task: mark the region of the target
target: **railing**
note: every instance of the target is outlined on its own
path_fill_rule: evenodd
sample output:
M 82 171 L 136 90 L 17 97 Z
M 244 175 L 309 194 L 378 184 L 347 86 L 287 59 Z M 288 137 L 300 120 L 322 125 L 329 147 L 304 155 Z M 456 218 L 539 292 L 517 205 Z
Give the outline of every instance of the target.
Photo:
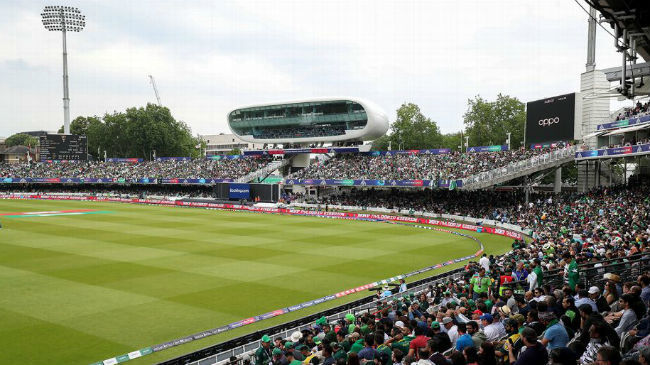
M 241 183 L 245 183 L 253 181 L 257 178 L 263 176 L 267 176 L 274 171 L 281 168 L 291 161 L 288 159 L 283 159 L 281 160 L 277 160 L 271 162 L 265 166 L 246 175 L 237 179 L 236 182 Z
M 289 322 L 262 330 L 222 343 L 173 359 L 159 363 L 158 365 L 199 365 L 228 364 L 230 356 L 240 356 L 244 354 L 252 355 L 255 350 L 260 347 L 260 339 L 263 334 L 267 334 L 273 338 L 280 337 L 286 339 L 295 331 L 309 328 L 314 321 L 322 316 L 327 317 L 329 322 L 337 321 L 344 318 L 345 314 L 350 313 L 357 315 L 363 312 L 375 312 L 377 305 L 376 296 L 369 296 L 359 300 Z M 393 296 L 381 299 L 386 301 L 396 299 L 405 294 L 422 292 L 429 285 L 436 285 L 440 283 L 445 283 L 450 280 L 457 280 L 463 276 L 463 269 L 459 268 L 446 273 L 440 274 L 416 281 L 410 284 L 407 292 L 394 294 Z
M 488 171 L 479 173 L 464 179 L 462 189 L 474 189 L 481 188 L 501 182 L 505 179 L 508 179 L 529 174 L 529 173 L 545 169 L 551 166 L 574 159 L 575 153 L 577 150 L 577 146 L 572 146 L 562 149 L 556 150 L 521 161 L 510 163 L 509 165 Z
M 350 313 L 357 314 L 366 311 L 373 311 L 376 307 L 377 302 L 373 300 L 374 295 L 321 313 L 315 314 L 287 323 L 260 331 L 174 359 L 158 364 L 162 365 L 178 365 L 182 364 L 199 365 L 224 365 L 228 363 L 231 356 L 251 355 L 260 345 L 260 341 L 246 341 L 253 337 L 259 339 L 263 333 L 276 337 L 288 338 L 293 332 L 308 328 L 312 322 L 323 315 L 327 317 L 329 322 L 336 321 L 343 318 L 345 314 Z M 625 259 L 628 261 L 611 264 L 616 259 L 601 261 L 603 267 L 593 267 L 593 263 L 579 265 L 580 281 L 583 287 L 602 284 L 604 273 L 618 274 L 621 278 L 621 282 L 634 279 L 646 269 L 650 260 L 650 255 L 644 254 L 636 254 Z M 412 283 L 406 293 L 419 293 L 429 285 L 434 285 L 462 277 L 462 269 L 456 269 L 453 271 L 428 278 Z M 556 269 L 544 273 L 544 285 L 549 284 L 554 289 L 563 285 L 562 269 Z M 520 281 L 504 284 L 513 288 L 520 286 L 528 287 L 526 281 Z M 213 354 L 200 359 L 191 359 L 191 356 L 200 356 L 209 352 L 214 350 Z M 381 300 L 390 300 L 405 293 L 399 293 Z
M 642 253 L 623 258 L 626 261 L 613 263 L 622 259 L 612 259 L 599 261 L 600 267 L 594 267 L 594 263 L 589 263 L 578 265 L 579 278 L 579 282 L 583 288 L 587 288 L 591 286 L 601 286 L 605 280 L 604 273 L 619 275 L 621 284 L 626 281 L 636 281 L 637 277 L 643 273 L 644 269 L 648 270 L 650 262 L 650 255 Z M 551 286 L 551 289 L 560 288 L 564 285 L 563 269 L 556 269 L 544 272 L 543 284 Z M 513 288 L 515 292 L 521 291 L 521 288 L 528 288 L 528 283 L 524 280 L 504 284 L 504 286 Z

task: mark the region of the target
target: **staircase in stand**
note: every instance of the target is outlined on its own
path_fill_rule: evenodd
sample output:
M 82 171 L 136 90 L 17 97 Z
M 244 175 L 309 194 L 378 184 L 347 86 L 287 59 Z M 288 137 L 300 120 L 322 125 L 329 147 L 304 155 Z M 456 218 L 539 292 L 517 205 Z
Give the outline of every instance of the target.
M 526 160 L 514 162 L 503 167 L 473 175 L 463 179 L 462 189 L 469 190 L 483 189 L 491 186 L 501 184 L 514 179 L 532 174 L 539 171 L 561 166 L 561 165 L 575 160 L 575 153 L 577 150 L 577 146 L 571 146 L 566 148 L 552 151 L 548 153 L 537 155 Z

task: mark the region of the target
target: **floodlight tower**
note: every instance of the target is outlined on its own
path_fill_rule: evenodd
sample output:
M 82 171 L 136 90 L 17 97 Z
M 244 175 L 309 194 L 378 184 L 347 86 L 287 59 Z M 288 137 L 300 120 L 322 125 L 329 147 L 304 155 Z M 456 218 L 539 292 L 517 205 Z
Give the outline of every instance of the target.
M 42 15 L 42 22 L 45 28 L 49 31 L 61 31 L 63 42 L 63 84 L 64 124 L 64 134 L 70 134 L 70 121 L 68 75 L 67 58 L 66 31 L 80 32 L 85 27 L 85 17 L 78 8 L 66 6 L 45 6 Z

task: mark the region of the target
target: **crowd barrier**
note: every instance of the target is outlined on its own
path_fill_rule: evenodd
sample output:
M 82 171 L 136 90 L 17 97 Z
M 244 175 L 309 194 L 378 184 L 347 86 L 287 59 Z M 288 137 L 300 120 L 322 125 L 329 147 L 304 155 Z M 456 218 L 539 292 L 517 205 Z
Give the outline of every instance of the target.
M 526 236 L 533 236 L 533 231 L 529 229 L 525 229 L 520 226 L 512 224 L 500 222 L 496 220 L 484 219 L 458 215 L 433 213 L 422 211 L 409 211 L 406 209 L 391 209 L 379 207 L 366 207 L 339 205 L 328 205 L 329 209 L 349 211 L 367 211 L 398 214 L 408 212 L 409 216 L 435 218 L 456 221 L 461 221 L 475 224 L 481 226 L 490 226 L 521 233 L 524 240 Z M 289 207 L 296 207 L 319 210 L 324 206 L 321 204 L 297 203 L 291 203 Z

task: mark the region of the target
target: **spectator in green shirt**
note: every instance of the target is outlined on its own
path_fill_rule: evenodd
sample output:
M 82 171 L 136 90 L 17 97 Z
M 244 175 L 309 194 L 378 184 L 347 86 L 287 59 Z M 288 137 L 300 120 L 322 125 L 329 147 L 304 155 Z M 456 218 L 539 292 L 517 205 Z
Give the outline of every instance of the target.
M 469 290 L 474 300 L 478 299 L 481 293 L 487 293 L 489 297 L 490 291 L 491 279 L 485 275 L 485 270 L 482 266 L 479 270 L 479 275 L 475 276 L 470 279 L 470 286 Z

